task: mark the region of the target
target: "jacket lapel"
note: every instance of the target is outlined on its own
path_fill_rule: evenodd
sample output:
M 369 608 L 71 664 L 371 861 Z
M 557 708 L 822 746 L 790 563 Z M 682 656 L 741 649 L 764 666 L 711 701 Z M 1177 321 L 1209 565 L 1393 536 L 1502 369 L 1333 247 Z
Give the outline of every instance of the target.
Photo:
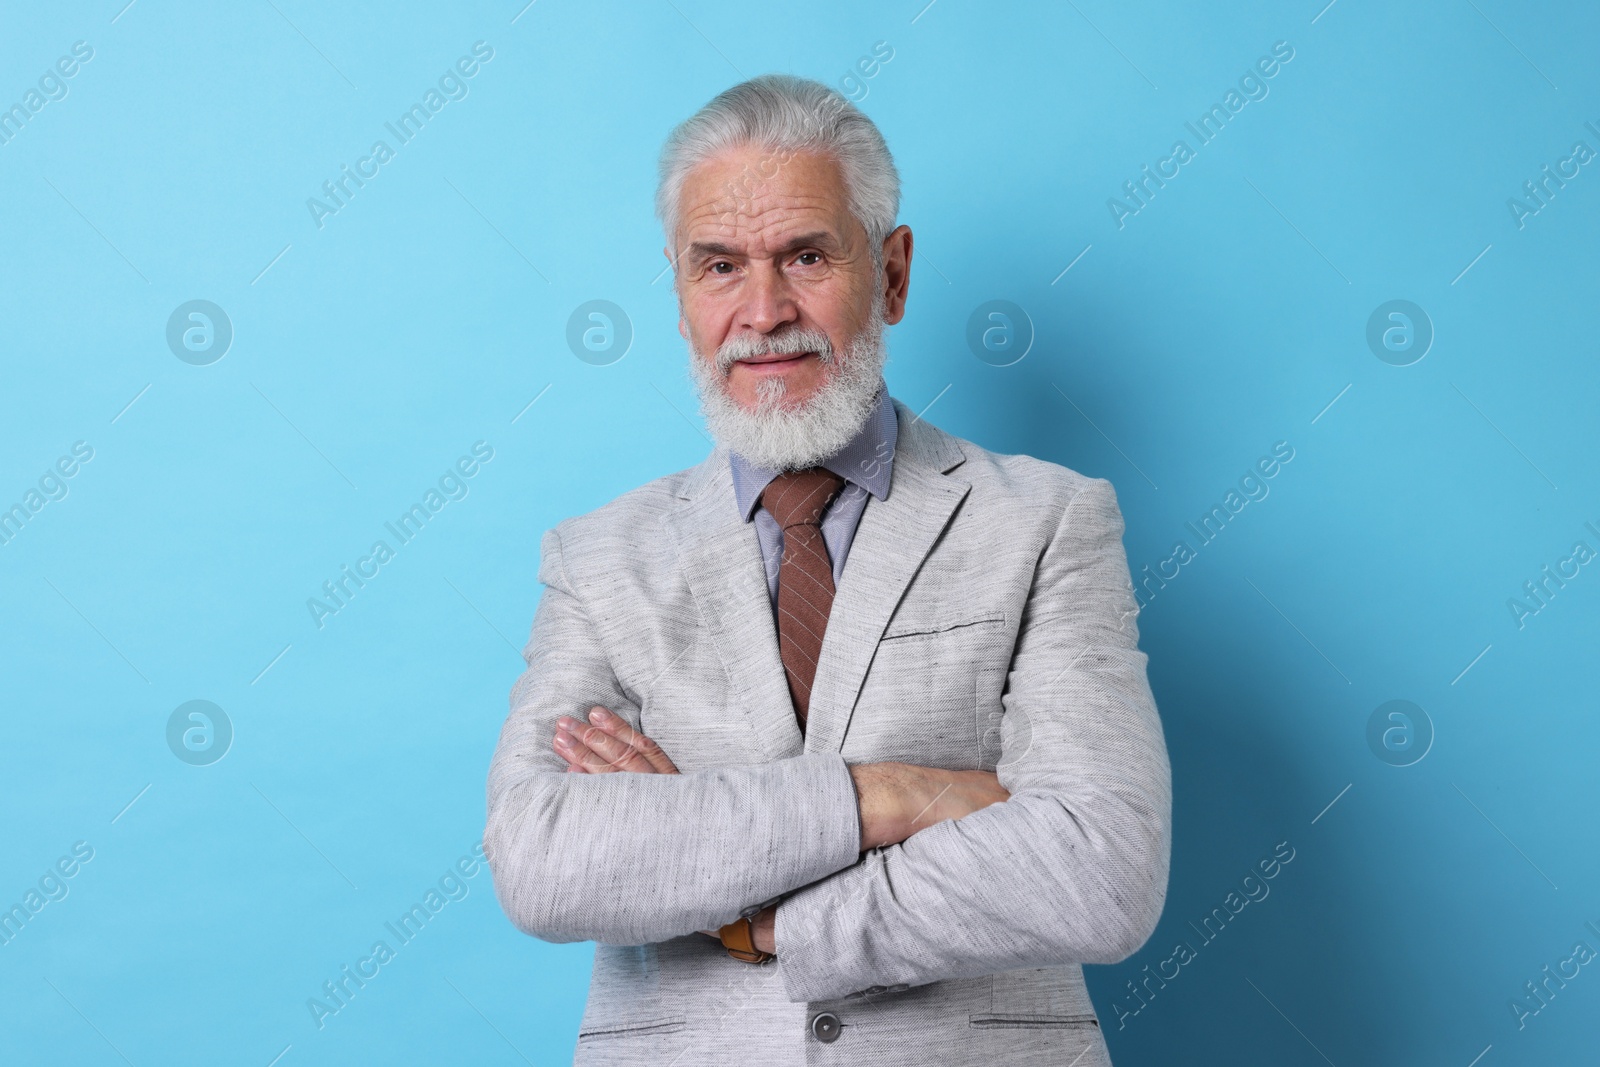
M 780 656 L 759 540 L 753 526 L 738 517 L 726 447 L 718 446 L 686 479 L 680 490 L 680 506 L 664 519 L 679 555 L 684 574 L 730 680 L 730 706 L 743 711 L 770 760 L 797 755 L 802 751 L 802 740 Z
M 752 526 L 738 518 L 726 448 L 718 444 L 708 458 L 689 473 L 679 491 L 680 505 L 663 520 L 679 555 L 687 581 L 729 677 L 731 703 L 744 712 L 769 759 L 840 749 L 862 684 L 881 635 L 910 582 L 971 486 L 945 474 L 965 459 L 954 438 L 918 418 L 898 400 L 892 400 L 899 423 L 889 491 L 884 499 L 869 498 L 856 532 L 829 617 L 813 687 L 806 733 L 802 740 L 782 665 L 758 539 Z
M 870 498 L 854 537 L 829 616 L 812 691 L 803 749 L 808 753 L 840 750 L 865 676 L 887 623 L 910 583 L 969 490 L 971 484 L 945 474 L 965 459 L 954 437 L 919 419 L 898 400 L 894 400 L 898 430 L 889 491 L 884 499 Z

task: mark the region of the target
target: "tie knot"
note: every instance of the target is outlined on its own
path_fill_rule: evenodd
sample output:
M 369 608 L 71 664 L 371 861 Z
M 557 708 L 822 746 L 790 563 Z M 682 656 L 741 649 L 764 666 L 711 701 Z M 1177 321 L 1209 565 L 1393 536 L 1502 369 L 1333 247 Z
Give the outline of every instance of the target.
M 822 515 L 844 484 L 844 478 L 823 467 L 817 466 L 783 473 L 775 477 L 762 492 L 760 502 L 784 530 L 799 524 L 818 524 Z

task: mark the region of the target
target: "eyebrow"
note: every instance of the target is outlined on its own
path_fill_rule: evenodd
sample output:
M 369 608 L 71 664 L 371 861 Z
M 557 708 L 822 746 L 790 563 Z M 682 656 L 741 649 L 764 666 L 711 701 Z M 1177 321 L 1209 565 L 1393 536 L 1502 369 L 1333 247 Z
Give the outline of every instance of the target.
M 830 250 L 836 250 L 839 246 L 832 234 L 825 231 L 815 231 L 797 236 L 784 244 L 776 253 L 781 256 L 805 247 L 815 246 Z M 689 246 L 688 258 L 696 261 L 712 256 L 742 257 L 746 254 L 721 242 L 711 241 L 696 241 Z

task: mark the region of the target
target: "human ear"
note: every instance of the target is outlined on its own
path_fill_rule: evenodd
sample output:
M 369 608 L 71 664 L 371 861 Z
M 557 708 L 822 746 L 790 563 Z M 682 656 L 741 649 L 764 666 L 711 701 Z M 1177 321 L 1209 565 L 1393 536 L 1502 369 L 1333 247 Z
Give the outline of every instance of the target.
M 900 225 L 885 238 L 882 251 L 884 268 L 883 272 L 885 323 L 891 325 L 898 323 L 903 318 L 909 287 L 909 275 L 913 246 L 912 232 L 908 226 Z

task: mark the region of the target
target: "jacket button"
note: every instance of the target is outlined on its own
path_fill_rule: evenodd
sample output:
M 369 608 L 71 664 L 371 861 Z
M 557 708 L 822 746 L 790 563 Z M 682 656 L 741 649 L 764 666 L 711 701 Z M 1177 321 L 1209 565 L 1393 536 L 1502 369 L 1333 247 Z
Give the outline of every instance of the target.
M 811 1022 L 811 1029 L 814 1036 L 821 1042 L 830 1043 L 836 1040 L 840 1034 L 841 1024 L 839 1018 L 831 1012 L 823 1012 L 814 1017 Z

